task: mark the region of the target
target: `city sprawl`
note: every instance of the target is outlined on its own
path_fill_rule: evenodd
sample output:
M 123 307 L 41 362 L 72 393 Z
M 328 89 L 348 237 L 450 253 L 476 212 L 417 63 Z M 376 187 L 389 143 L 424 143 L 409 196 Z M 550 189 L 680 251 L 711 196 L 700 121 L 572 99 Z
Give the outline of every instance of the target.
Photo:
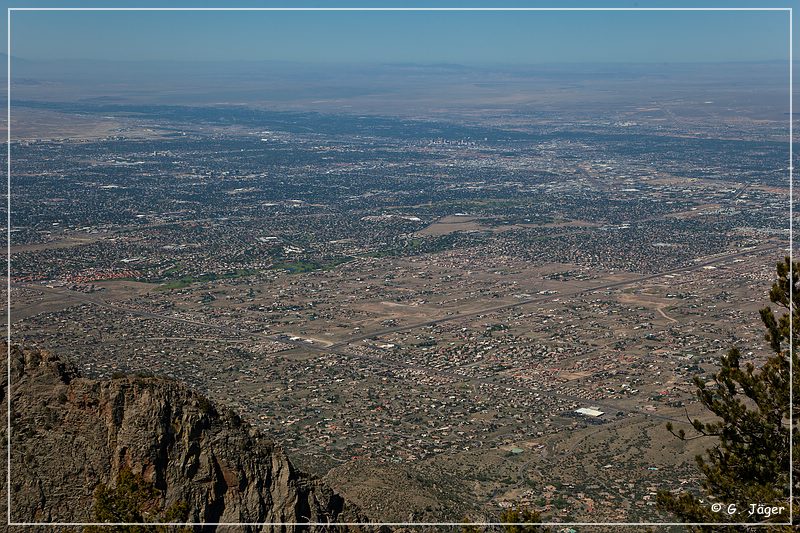
M 88 376 L 114 376 L 124 371 L 166 375 L 191 385 L 273 436 L 297 464 L 329 480 L 377 520 L 460 520 L 504 507 L 529 504 L 551 520 L 627 521 L 659 518 L 654 494 L 661 489 L 678 491 L 698 483 L 693 457 L 703 445 L 674 439 L 664 427 L 668 420 L 681 427 L 700 412 L 691 377 L 709 377 L 728 347 L 737 346 L 755 364 L 767 354 L 757 310 L 765 305 L 776 262 L 788 252 L 789 203 L 787 143 L 773 122 L 688 124 L 674 117 L 657 127 L 638 121 L 649 112 L 590 120 L 553 113 L 491 119 L 415 119 L 373 115 L 266 111 L 240 107 L 198 107 L 21 102 L 19 113 L 59 113 L 113 124 L 95 136 L 15 139 L 12 145 L 11 324 L 12 340 L 68 354 Z

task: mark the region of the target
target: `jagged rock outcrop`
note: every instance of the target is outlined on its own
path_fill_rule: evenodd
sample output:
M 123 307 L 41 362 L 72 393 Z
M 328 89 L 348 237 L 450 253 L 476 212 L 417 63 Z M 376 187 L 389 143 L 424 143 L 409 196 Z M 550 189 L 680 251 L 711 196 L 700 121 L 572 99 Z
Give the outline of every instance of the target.
M 72 522 L 93 521 L 93 498 L 97 486 L 114 484 L 121 470 L 127 468 L 151 481 L 162 494 L 164 508 L 183 502 L 188 505 L 189 521 L 208 523 L 366 522 L 366 517 L 321 481 L 297 471 L 279 447 L 232 413 L 219 413 L 208 400 L 173 380 L 153 377 L 126 377 L 101 381 L 83 378 L 69 363 L 47 352 L 12 347 L 11 369 L 12 435 L 11 495 L 13 521 Z M 322 530 L 326 527 L 255 526 L 243 529 L 254 531 L 279 531 Z

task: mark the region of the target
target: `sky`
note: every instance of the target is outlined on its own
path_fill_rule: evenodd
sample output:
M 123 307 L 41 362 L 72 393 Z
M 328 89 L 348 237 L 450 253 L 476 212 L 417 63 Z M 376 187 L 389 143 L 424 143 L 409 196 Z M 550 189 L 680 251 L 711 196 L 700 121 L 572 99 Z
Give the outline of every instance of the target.
M 543 12 L 340 12 L 322 11 L 300 12 L 210 12 L 14 11 L 11 15 L 11 56 L 25 60 L 194 61 L 272 60 L 317 63 L 397 63 L 521 64 L 619 62 L 658 63 L 753 61 L 787 61 L 789 52 L 789 13 L 780 11 L 672 12 L 615 11 Z M 2 0 L 6 6 L 167 6 L 173 7 L 314 5 L 365 7 L 412 6 L 617 7 L 700 6 L 697 2 L 620 1 L 596 2 L 474 2 L 282 2 L 221 2 L 175 0 L 168 2 L 11 2 Z M 791 6 L 793 2 L 722 2 L 709 0 L 702 6 Z

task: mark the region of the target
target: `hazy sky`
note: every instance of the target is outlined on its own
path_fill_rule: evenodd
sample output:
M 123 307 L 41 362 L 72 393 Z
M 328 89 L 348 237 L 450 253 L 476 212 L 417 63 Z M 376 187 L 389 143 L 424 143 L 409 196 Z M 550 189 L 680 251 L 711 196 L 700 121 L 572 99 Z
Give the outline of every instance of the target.
M 28 59 L 181 60 L 280 60 L 314 62 L 534 63 L 583 62 L 654 62 L 787 60 L 788 56 L 788 12 L 321 12 L 110 12 L 16 11 L 12 13 L 12 56 Z M 699 6 L 698 2 L 642 2 L 417 2 L 413 5 L 444 6 L 496 5 L 511 6 Z M 282 5 L 278 3 L 180 1 L 99 3 L 77 0 L 70 2 L 5 2 L 6 6 L 18 5 L 31 6 L 155 5 L 172 7 Z M 412 5 L 398 0 L 394 2 L 306 2 L 301 5 L 360 6 Z M 702 6 L 788 6 L 793 2 L 718 2 L 708 0 Z

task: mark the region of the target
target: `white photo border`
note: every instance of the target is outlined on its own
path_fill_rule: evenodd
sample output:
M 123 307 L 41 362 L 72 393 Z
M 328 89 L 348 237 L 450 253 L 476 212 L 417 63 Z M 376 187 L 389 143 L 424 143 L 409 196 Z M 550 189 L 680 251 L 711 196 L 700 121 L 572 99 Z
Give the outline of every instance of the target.
M 11 517 L 12 508 L 11 489 L 11 265 L 11 16 L 14 11 L 363 11 L 386 12 L 431 11 L 616 11 L 702 11 L 706 12 L 723 11 L 779 11 L 788 13 L 789 33 L 789 250 L 790 265 L 789 270 L 789 376 L 789 522 L 783 523 L 671 522 L 538 522 L 534 523 L 478 522 L 474 523 L 460 522 L 301 522 L 214 523 L 208 522 L 163 522 L 145 523 L 152 526 L 313 526 L 388 526 L 392 527 L 409 526 L 446 526 L 450 527 L 471 526 L 504 526 L 508 525 L 569 526 L 768 526 L 793 525 L 793 378 L 793 323 L 792 303 L 793 299 L 793 191 L 793 46 L 792 24 L 793 16 L 791 7 L 654 7 L 650 8 L 630 7 L 455 7 L 212 7 L 108 7 L 8 7 L 7 12 L 7 200 L 7 310 L 7 463 L 7 526 L 57 526 L 70 527 L 93 526 L 132 526 L 144 523 L 78 522 L 12 522 Z

